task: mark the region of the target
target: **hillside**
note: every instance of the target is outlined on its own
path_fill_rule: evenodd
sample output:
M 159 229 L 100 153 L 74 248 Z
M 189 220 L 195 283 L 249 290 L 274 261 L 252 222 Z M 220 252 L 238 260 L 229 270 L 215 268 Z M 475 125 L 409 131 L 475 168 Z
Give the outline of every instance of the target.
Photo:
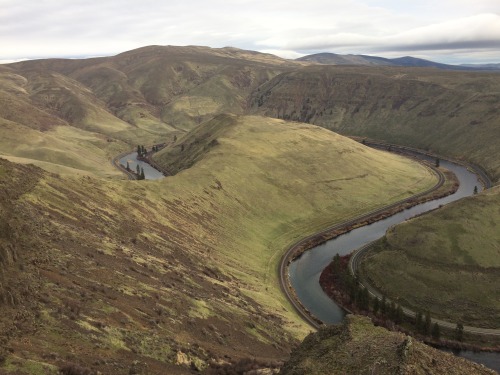
M 222 112 L 243 113 L 247 106 L 247 98 L 251 91 L 277 74 L 300 65 L 271 55 L 229 48 L 149 46 L 110 57 L 77 60 L 57 59 L 27 61 L 0 66 L 0 155 L 18 162 L 32 162 L 46 169 L 59 173 L 81 171 L 112 177 L 120 176 L 107 161 L 120 152 L 133 148 L 138 144 L 150 144 L 163 142 L 173 134 L 180 134 Z
M 31 161 L 56 172 L 80 170 L 112 177 L 117 176 L 110 166 L 106 171 L 94 169 L 92 165 L 105 165 L 107 159 L 138 144 L 151 144 L 171 139 L 222 113 L 263 115 L 316 124 L 349 135 L 368 137 L 412 146 L 471 161 L 485 167 L 496 182 L 500 177 L 500 162 L 496 148 L 500 130 L 497 124 L 499 106 L 500 74 L 484 72 L 457 72 L 409 67 L 377 66 L 352 67 L 311 65 L 311 62 L 285 60 L 272 55 L 229 48 L 149 46 L 110 57 L 78 60 L 55 59 L 28 61 L 0 66 L 0 123 L 6 135 L 0 143 L 0 154 L 13 160 L 26 162 Z M 367 56 L 335 56 L 347 63 L 369 59 L 369 64 L 380 64 L 382 60 Z
M 403 305 L 424 311 L 429 309 L 433 317 L 452 322 L 461 322 L 465 325 L 477 327 L 496 328 L 500 327 L 500 294 L 497 287 L 500 280 L 499 268 L 500 238 L 500 231 L 498 227 L 500 220 L 500 189 L 496 187 L 480 194 L 449 205 L 426 215 L 398 225 L 387 232 L 385 239 L 376 251 L 369 253 L 361 266 L 363 276 L 390 298 L 397 296 Z
M 233 117 L 232 121 L 222 118 L 219 126 L 226 129 L 217 138 L 217 145 L 208 150 L 194 165 L 172 177 L 157 181 L 111 181 L 83 176 L 60 176 L 2 161 L 0 179 L 8 194 L 1 210 L 4 220 L 2 235 L 2 325 L 11 329 L 2 330 L 3 364 L 0 371 L 29 374 L 56 373 L 58 368 L 84 367 L 115 374 L 144 373 L 188 373 L 191 368 L 203 369 L 210 362 L 250 357 L 268 361 L 287 358 L 290 350 L 310 329 L 293 311 L 279 289 L 276 269 L 281 253 L 298 238 L 363 210 L 382 205 L 432 185 L 435 177 L 420 165 L 400 157 L 371 149 L 318 127 L 256 117 Z M 192 136 L 203 133 L 203 127 L 193 131 Z
M 216 114 L 226 111 L 241 113 L 246 107 L 246 98 L 251 91 L 277 74 L 298 64 L 281 59 L 275 56 L 231 48 L 213 49 L 206 47 L 149 46 L 110 57 L 80 60 L 67 60 L 57 59 L 22 62 L 8 65 L 11 71 L 26 80 L 31 100 L 44 110 L 54 110 L 57 117 L 67 119 L 73 125 L 87 126 L 98 119 L 97 127 L 104 127 L 107 121 L 105 116 L 113 116 L 116 124 L 122 121 L 145 132 L 160 135 L 174 128 L 186 130 Z M 132 131 L 128 128 L 119 129 L 114 125 L 113 133 Z M 46 99 L 49 94 L 51 101 Z
M 417 147 L 481 164 L 497 182 L 500 178 L 499 131 L 498 123 L 500 76 L 490 73 L 462 73 L 418 68 L 321 66 L 281 59 L 275 56 L 230 48 L 151 46 L 110 57 L 81 60 L 52 59 L 0 65 L 0 156 L 19 163 L 34 163 L 46 170 L 0 161 L 0 269 L 0 328 L 0 372 L 26 374 L 53 373 L 79 365 L 106 373 L 185 373 L 247 357 L 262 361 L 283 360 L 309 330 L 279 290 L 276 269 L 281 253 L 296 240 L 320 229 L 413 194 L 434 184 L 434 176 L 420 165 L 403 158 L 371 149 L 322 128 L 302 123 L 270 118 L 261 115 L 313 123 L 339 132 Z M 497 190 L 473 198 L 482 204 L 455 203 L 456 214 L 439 218 L 442 222 L 432 225 L 450 235 L 448 239 L 429 232 L 428 249 L 445 247 L 461 256 L 442 266 L 464 271 L 472 284 L 478 277 L 492 294 L 495 270 L 484 266 L 496 250 L 497 232 L 486 216 L 496 218 Z M 169 143 L 154 159 L 176 175 L 159 181 L 127 181 L 108 161 L 122 151 L 157 142 Z M 464 230 L 464 245 L 457 238 L 470 223 L 466 218 L 482 223 L 480 245 L 488 249 L 488 254 L 467 254 L 473 234 Z M 471 303 L 484 305 L 493 318 L 497 319 L 495 302 L 482 295 Z M 438 266 L 434 258 L 423 259 L 431 277 Z M 468 306 L 456 314 L 469 314 Z
M 498 120 L 500 109 L 500 75 L 492 73 L 470 73 L 412 68 L 374 67 L 310 66 L 279 75 L 262 86 L 252 95 L 252 109 L 254 113 L 291 120 L 311 123 L 328 128 L 346 135 L 353 135 L 379 139 L 398 144 L 407 145 L 474 162 L 484 167 L 496 182 L 500 177 L 500 159 L 497 152 L 500 135 Z
M 291 358 L 282 369 L 280 374 L 287 375 L 362 374 L 378 374 L 382 375 L 403 374 L 419 374 L 436 375 L 447 374 L 451 375 L 474 374 L 495 374 L 496 372 L 481 366 L 430 347 L 401 333 L 391 332 L 383 328 L 374 326 L 368 318 L 359 316 L 349 315 L 342 326 L 333 326 L 322 328 L 319 332 L 309 335 L 304 341 L 292 354 Z

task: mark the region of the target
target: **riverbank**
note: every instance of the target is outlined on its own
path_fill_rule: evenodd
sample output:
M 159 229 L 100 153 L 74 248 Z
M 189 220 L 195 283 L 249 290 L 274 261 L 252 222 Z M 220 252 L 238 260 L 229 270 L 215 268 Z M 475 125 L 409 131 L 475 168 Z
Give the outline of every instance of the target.
M 467 332 L 460 333 L 464 337 L 462 341 L 456 340 L 456 329 L 439 324 L 436 332 L 433 331 L 435 320 L 430 321 L 427 334 L 418 333 L 422 328 L 423 320 L 419 323 L 416 318 L 416 314 L 405 309 L 401 308 L 392 301 L 373 296 L 368 290 L 352 273 L 350 266 L 353 253 L 341 257 L 337 257 L 322 272 L 320 278 L 320 284 L 325 293 L 345 310 L 352 314 L 364 315 L 370 318 L 375 325 L 384 327 L 392 331 L 397 331 L 413 337 L 433 347 L 458 351 L 466 350 L 476 352 L 491 352 L 500 353 L 500 346 L 495 345 L 487 340 L 482 342 L 475 342 Z M 365 304 L 362 297 L 364 290 L 368 299 Z M 401 316 L 395 312 L 400 308 Z
M 420 204 L 445 197 L 455 193 L 459 186 L 459 182 L 455 175 L 448 171 L 433 168 L 439 179 L 438 183 L 430 189 L 424 192 L 395 203 L 380 209 L 327 229 L 300 242 L 296 245 L 288 258 L 289 263 L 299 257 L 306 251 L 316 246 L 350 232 L 355 229 L 361 227 L 377 222 L 405 210 Z
M 320 232 L 305 238 L 294 245 L 282 256 L 279 267 L 280 281 L 280 286 L 282 290 L 301 317 L 313 327 L 317 328 L 324 323 L 312 313 L 302 304 L 290 282 L 288 275 L 288 265 L 309 249 L 345 234 L 357 228 L 362 227 L 381 220 L 409 208 L 428 201 L 438 199 L 452 194 L 458 190 L 459 183 L 453 173 L 443 171 L 427 163 L 426 165 L 434 171 L 438 177 L 438 182 L 431 188 L 421 193 L 390 205 L 328 228 Z

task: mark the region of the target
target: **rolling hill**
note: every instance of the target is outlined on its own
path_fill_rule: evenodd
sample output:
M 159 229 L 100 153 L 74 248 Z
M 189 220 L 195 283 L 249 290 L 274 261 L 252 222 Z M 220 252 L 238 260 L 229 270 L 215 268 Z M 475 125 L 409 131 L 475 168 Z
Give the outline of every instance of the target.
M 0 156 L 19 163 L 34 163 L 44 169 L 0 160 L 0 218 L 0 300 L 2 304 L 0 351 L 1 372 L 31 374 L 94 370 L 104 373 L 186 373 L 248 357 L 264 361 L 283 360 L 309 330 L 279 291 L 276 268 L 282 251 L 300 238 L 325 227 L 433 186 L 434 178 L 425 168 L 404 158 L 371 149 L 325 129 L 422 148 L 481 164 L 496 182 L 500 177 L 498 110 L 500 79 L 492 73 L 449 72 L 435 69 L 382 66 L 365 67 L 321 66 L 233 48 L 150 46 L 115 56 L 82 60 L 53 59 L 0 65 Z M 175 175 L 159 181 L 126 181 L 108 160 L 136 145 L 167 141 L 168 145 L 154 159 Z M 481 214 L 481 207 L 471 205 L 470 212 Z
M 279 289 L 276 268 L 283 250 L 299 238 L 352 215 L 355 211 L 373 208 L 401 198 L 435 183 L 435 177 L 419 164 L 401 157 L 372 149 L 318 127 L 259 117 L 220 116 L 183 137 L 186 152 L 196 138 L 218 130 L 217 145 L 207 150 L 191 167 L 183 169 L 176 175 L 159 181 L 111 181 L 87 176 L 55 175 L 31 166 L 21 166 L 1 160 L 0 177 L 3 190 L 9 192 L 2 200 L 1 264 L 2 325 L 13 329 L 2 330 L 4 370 L 15 369 L 24 373 L 54 373 L 63 368 L 79 366 L 107 373 L 126 374 L 135 370 L 147 373 L 188 373 L 190 368 L 203 369 L 211 363 L 247 357 L 268 360 L 286 359 L 290 350 L 309 330 L 305 323 L 296 315 Z
M 498 120 L 500 109 L 500 75 L 492 73 L 466 73 L 417 68 L 373 67 L 309 66 L 279 75 L 260 87 L 252 96 L 252 112 L 263 115 L 316 124 L 343 134 L 379 139 L 398 144 L 411 146 L 479 164 L 488 171 L 493 181 L 500 179 L 500 160 L 498 152 L 498 142 L 500 135 Z
M 389 230 L 377 250 L 372 252 L 362 264 L 362 275 L 385 294 L 389 298 L 397 298 L 403 304 L 415 310 L 430 310 L 433 317 L 474 327 L 498 328 L 500 324 L 500 296 L 498 290 L 499 274 L 500 232 L 498 226 L 500 218 L 500 189 L 495 187 L 480 194 L 449 205 L 436 211 L 401 224 Z

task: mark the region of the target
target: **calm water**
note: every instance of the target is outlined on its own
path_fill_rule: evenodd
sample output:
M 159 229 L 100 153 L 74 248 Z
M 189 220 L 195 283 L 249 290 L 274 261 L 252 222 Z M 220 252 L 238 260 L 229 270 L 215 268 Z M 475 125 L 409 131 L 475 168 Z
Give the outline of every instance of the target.
M 154 180 L 160 179 L 164 177 L 162 173 L 143 161 L 137 160 L 137 151 L 127 155 L 120 159 L 120 164 L 126 167 L 128 161 L 130 169 L 135 172 L 137 164 L 138 166 L 144 169 L 145 179 Z
M 456 193 L 437 200 L 421 204 L 374 223 L 354 230 L 318 246 L 306 252 L 302 256 L 291 263 L 289 269 L 290 282 L 302 304 L 315 316 L 325 323 L 330 324 L 340 323 L 346 315 L 344 311 L 324 293 L 319 283 L 319 278 L 322 271 L 331 261 L 335 254 L 346 255 L 370 242 L 382 237 L 390 226 L 400 223 L 414 216 L 436 208 L 440 206 L 473 194 L 475 185 L 481 192 L 482 186 L 476 175 L 462 166 L 445 160 L 440 160 L 441 166 L 454 172 L 461 183 Z M 496 370 L 500 370 L 500 353 L 482 353 L 464 352 L 460 355 L 485 365 Z M 420 156 L 418 157 L 434 162 L 435 158 Z

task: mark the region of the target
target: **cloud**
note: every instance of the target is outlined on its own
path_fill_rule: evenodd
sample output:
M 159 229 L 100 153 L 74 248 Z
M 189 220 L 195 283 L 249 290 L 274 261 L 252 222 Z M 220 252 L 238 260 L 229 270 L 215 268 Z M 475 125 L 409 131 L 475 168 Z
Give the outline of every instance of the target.
M 475 16 L 458 19 L 431 25 L 416 28 L 394 34 L 379 36 L 351 33 L 326 34 L 303 38 L 299 38 L 283 43 L 282 47 L 287 49 L 304 51 L 311 50 L 345 48 L 361 48 L 372 51 L 421 51 L 467 49 L 471 50 L 488 48 L 495 49 L 500 48 L 500 16 L 493 14 L 484 14 Z M 258 43 L 268 46 L 283 42 L 277 39 L 271 38 Z
M 437 56 L 444 51 L 457 55 L 465 50 L 481 58 L 485 51 L 498 51 L 500 2 L 496 0 L 440 0 L 422 0 L 415 2 L 388 0 L 310 0 L 306 2 L 290 0 L 192 0 L 159 2 L 155 0 L 43 0 L 0 0 L 0 34 L 2 38 L 1 60 L 27 57 L 64 57 L 112 54 L 147 45 L 206 45 L 214 47 L 233 46 L 246 49 L 273 51 L 280 56 L 293 56 L 326 50 L 340 53 L 391 54 L 426 53 Z

